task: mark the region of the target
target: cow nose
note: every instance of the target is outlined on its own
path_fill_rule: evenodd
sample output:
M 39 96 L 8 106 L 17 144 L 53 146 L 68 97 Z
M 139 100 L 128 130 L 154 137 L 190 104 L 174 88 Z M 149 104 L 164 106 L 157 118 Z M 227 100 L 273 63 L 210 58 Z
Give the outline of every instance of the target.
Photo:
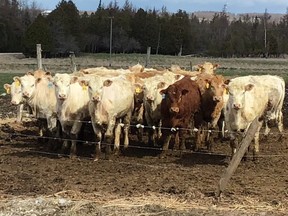
M 221 96 L 214 96 L 213 99 L 213 101 L 218 102 L 220 102 L 222 98 Z
M 234 102 L 233 107 L 235 110 L 239 110 L 241 107 L 241 105 L 239 104 L 235 104 Z
M 178 113 L 179 112 L 179 108 L 177 107 L 171 107 L 170 110 L 171 112 Z
M 146 97 L 148 102 L 150 102 L 154 101 L 154 97 L 150 95 L 149 95 Z
M 59 94 L 58 97 L 60 99 L 66 99 L 66 95 L 64 94 Z
M 100 97 L 97 95 L 96 95 L 92 97 L 92 101 L 100 101 Z
M 17 104 L 16 101 L 12 100 L 14 101 L 11 101 L 11 104 L 16 105 Z
M 23 96 L 26 97 L 30 96 L 29 95 L 29 93 L 25 91 L 24 93 L 23 91 Z

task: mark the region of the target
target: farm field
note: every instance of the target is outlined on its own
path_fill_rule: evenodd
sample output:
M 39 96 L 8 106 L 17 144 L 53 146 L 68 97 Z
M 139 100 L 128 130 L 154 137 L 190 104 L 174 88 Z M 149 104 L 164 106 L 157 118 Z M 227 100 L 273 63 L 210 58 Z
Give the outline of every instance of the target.
M 128 150 L 124 155 L 116 156 L 109 160 L 101 160 L 94 162 L 90 156 L 94 146 L 83 143 L 79 146 L 80 150 L 78 159 L 70 159 L 65 155 L 60 155 L 50 150 L 48 145 L 37 140 L 37 129 L 35 120 L 27 118 L 20 124 L 15 122 L 16 108 L 9 104 L 9 95 L 2 95 L 0 99 L 0 215 L 177 215 L 286 215 L 288 211 L 288 151 L 287 132 L 288 120 L 287 115 L 288 95 L 285 99 L 284 114 L 285 137 L 279 141 L 277 131 L 274 127 L 268 139 L 261 138 L 260 155 L 257 161 L 248 160 L 242 161 L 232 178 L 226 190 L 218 200 L 214 196 L 220 178 L 226 167 L 230 152 L 229 143 L 215 139 L 214 149 L 212 153 L 208 153 L 204 150 L 197 153 L 187 150 L 181 154 L 177 151 L 171 151 L 166 159 L 161 159 L 157 157 L 159 150 L 138 142 L 135 136 L 131 136 L 131 144 Z M 168 67 L 172 64 L 177 64 L 183 67 L 188 67 L 208 61 L 221 64 L 217 72 L 229 77 L 252 74 L 277 74 L 283 77 L 287 83 L 288 63 L 287 59 L 218 59 L 183 57 L 151 56 L 150 67 Z M 20 58 L 13 55 L 0 55 L 0 76 L 1 86 L 16 74 L 21 74 L 36 68 L 36 60 Z M 107 66 L 109 62 L 108 55 L 76 56 L 76 63 L 78 68 L 98 66 Z M 112 66 L 125 68 L 139 62 L 145 65 L 145 55 L 121 55 L 113 57 Z M 43 59 L 43 65 L 53 73 L 60 72 L 70 72 L 70 58 L 66 59 Z

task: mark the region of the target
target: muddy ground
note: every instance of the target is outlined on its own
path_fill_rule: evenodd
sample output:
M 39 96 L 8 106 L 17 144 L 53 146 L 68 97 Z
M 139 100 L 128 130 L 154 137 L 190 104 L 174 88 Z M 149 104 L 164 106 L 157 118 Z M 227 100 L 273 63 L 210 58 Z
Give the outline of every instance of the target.
M 102 159 L 95 163 L 90 156 L 93 151 L 92 145 L 83 144 L 79 146 L 78 159 L 71 159 L 64 155 L 58 155 L 55 151 L 51 151 L 46 143 L 41 143 L 37 138 L 38 130 L 33 119 L 25 118 L 23 123 L 15 123 L 15 108 L 9 104 L 9 96 L 0 96 L 0 215 L 284 215 L 288 214 L 288 143 L 286 138 L 278 141 L 278 132 L 274 130 L 267 140 L 262 140 L 260 158 L 255 162 L 250 159 L 242 161 L 232 178 L 226 190 L 218 200 L 214 197 L 219 180 L 227 165 L 230 150 L 228 142 L 217 141 L 211 154 L 204 152 L 194 153 L 189 150 L 183 153 L 171 151 L 168 157 L 164 159 L 158 159 L 158 149 L 149 149 L 145 144 L 139 144 L 132 135 L 132 143 L 126 154 L 114 157 L 110 160 Z M 287 116 L 286 109 L 283 115 Z

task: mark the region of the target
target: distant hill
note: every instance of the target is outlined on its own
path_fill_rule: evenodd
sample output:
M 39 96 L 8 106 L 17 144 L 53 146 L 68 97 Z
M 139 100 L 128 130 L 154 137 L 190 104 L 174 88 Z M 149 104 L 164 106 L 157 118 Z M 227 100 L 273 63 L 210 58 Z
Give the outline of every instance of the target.
M 237 14 L 231 13 L 227 13 L 227 14 L 229 17 L 229 21 L 237 20 L 241 17 L 247 16 L 248 15 L 252 19 L 256 17 L 263 17 L 264 15 L 264 13 L 241 13 Z M 192 14 L 193 14 L 201 20 L 203 19 L 211 21 L 212 20 L 215 13 L 219 13 L 220 12 L 212 11 L 198 11 L 196 12 L 192 12 Z M 279 23 L 281 19 L 285 14 L 267 13 L 272 17 L 267 21 L 272 22 Z
M 264 12 L 262 13 L 242 13 L 236 14 L 227 12 L 227 14 L 229 17 L 229 21 L 232 22 L 233 20 L 237 20 L 241 17 L 243 17 L 247 15 L 253 19 L 256 17 L 262 17 L 264 16 Z M 195 11 L 197 12 L 192 12 L 190 13 L 195 15 L 200 19 L 198 20 L 202 20 L 204 19 L 210 21 L 212 20 L 215 13 L 221 13 L 218 11 Z M 267 21 L 272 22 L 279 23 L 281 19 L 285 14 L 271 13 L 267 13 L 272 17 Z M 86 11 L 89 16 L 92 13 L 96 12 L 94 11 Z M 84 13 L 85 11 L 79 11 L 80 15 Z

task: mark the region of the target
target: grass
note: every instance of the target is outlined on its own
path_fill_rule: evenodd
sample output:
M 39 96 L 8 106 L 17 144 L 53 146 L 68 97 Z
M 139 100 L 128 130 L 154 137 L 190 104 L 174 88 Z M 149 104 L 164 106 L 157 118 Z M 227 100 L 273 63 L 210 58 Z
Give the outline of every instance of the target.
M 20 73 L 0 73 L 0 94 L 5 93 L 6 91 L 3 86 L 4 86 L 5 83 L 11 84 L 13 80 L 13 77 L 16 76 L 21 76 L 24 74 Z
M 148 64 L 147 67 L 158 68 L 170 68 L 173 63 L 189 71 L 192 66 L 204 63 L 205 61 L 220 64 L 220 66 L 216 72 L 227 77 L 232 77 L 259 74 L 257 75 L 266 74 L 277 75 L 283 77 L 286 82 L 288 82 L 288 62 L 286 59 L 244 58 L 221 58 L 203 57 L 183 56 L 151 55 L 149 60 L 147 63 L 147 58 L 146 54 L 112 54 L 111 59 L 109 53 L 101 53 L 97 54 L 83 54 L 76 57 L 75 62 L 78 69 L 101 66 L 105 66 L 107 67 L 111 64 L 112 68 L 127 68 L 138 63 L 144 65 Z M 37 63 L 36 59 L 30 58 L 25 58 L 19 59 L 13 56 L 2 56 L 0 60 L 0 93 L 5 92 L 3 85 L 5 83 L 11 83 L 13 76 L 20 75 L 37 67 Z M 71 72 L 71 60 L 68 58 L 60 58 L 58 59 L 43 59 L 44 68 L 53 73 Z

